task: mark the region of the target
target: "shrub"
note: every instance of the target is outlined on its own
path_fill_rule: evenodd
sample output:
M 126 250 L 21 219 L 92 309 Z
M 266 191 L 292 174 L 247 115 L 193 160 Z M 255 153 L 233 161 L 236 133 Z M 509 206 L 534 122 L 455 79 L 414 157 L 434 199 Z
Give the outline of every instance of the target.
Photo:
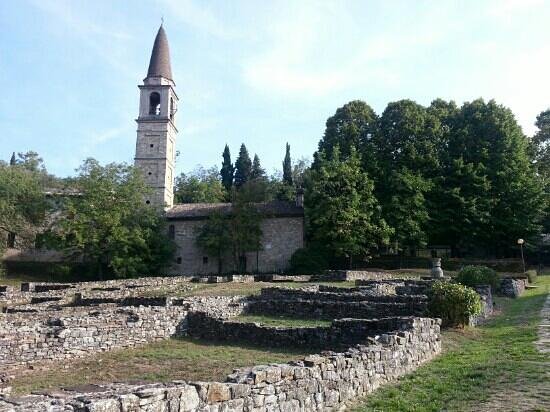
M 476 266 L 473 265 L 469 266 L 465 266 L 458 274 L 455 280 L 459 283 L 466 286 L 474 287 L 478 285 L 490 285 L 493 292 L 497 291 L 499 287 L 500 283 L 500 279 L 496 272 L 492 269 L 485 266 Z
M 306 248 L 302 248 L 295 251 L 290 260 L 291 272 L 295 274 L 316 274 L 328 268 L 328 263 L 324 255 L 320 249 L 315 247 L 308 247 Z
M 528 270 L 525 274 L 527 275 L 529 283 L 533 283 L 536 282 L 537 276 L 537 271 L 535 270 Z
M 475 316 L 481 313 L 482 307 L 481 299 L 477 292 L 471 288 L 460 284 L 443 281 L 435 281 L 431 290 L 429 301 L 429 311 L 432 316 L 441 318 L 443 326 L 463 326 L 469 323 L 470 317 Z

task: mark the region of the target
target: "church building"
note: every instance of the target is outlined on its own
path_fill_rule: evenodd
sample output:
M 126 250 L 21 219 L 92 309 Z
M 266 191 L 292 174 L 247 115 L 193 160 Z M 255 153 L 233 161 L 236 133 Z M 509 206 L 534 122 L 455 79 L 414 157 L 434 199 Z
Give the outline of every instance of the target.
M 197 227 L 204 223 L 212 212 L 217 211 L 230 214 L 232 207 L 231 203 L 193 204 L 174 204 L 173 184 L 174 180 L 177 128 L 178 97 L 175 90 L 176 85 L 172 74 L 168 40 L 162 24 L 156 36 L 151 55 L 147 76 L 139 87 L 140 96 L 135 159 L 135 166 L 140 169 L 152 191 L 144 201 L 148 204 L 164 207 L 168 225 L 168 234 L 175 241 L 177 248 L 174 262 L 168 271 L 173 275 L 217 274 L 219 262 L 216 257 L 207 255 L 197 247 L 195 240 Z M 241 257 L 241 266 L 246 268 L 246 272 L 268 273 L 281 272 L 289 267 L 290 258 L 295 251 L 304 246 L 304 222 L 303 197 L 300 193 L 295 202 L 277 201 L 255 204 L 263 217 L 261 225 L 262 233 L 261 250 Z M 223 261 L 224 271 L 230 272 L 236 269 L 230 256 Z

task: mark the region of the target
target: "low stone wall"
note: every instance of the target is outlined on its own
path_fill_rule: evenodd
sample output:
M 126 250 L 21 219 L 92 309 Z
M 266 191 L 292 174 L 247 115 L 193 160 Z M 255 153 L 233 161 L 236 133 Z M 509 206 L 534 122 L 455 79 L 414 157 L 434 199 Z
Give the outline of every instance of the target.
M 0 411 L 24 412 L 67 411 L 135 412 L 158 411 L 201 412 L 206 411 L 253 411 L 257 412 L 278 411 L 336 411 L 352 399 L 370 393 L 382 385 L 410 372 L 439 353 L 441 349 L 439 320 L 424 318 L 411 318 L 403 330 L 382 335 L 372 344 L 355 346 L 342 353 L 328 352 L 307 357 L 302 361 L 241 369 L 228 376 L 226 383 L 212 382 L 187 382 L 179 381 L 162 384 L 137 385 L 114 384 L 103 386 L 93 386 L 88 393 L 69 391 L 56 391 L 50 395 L 33 395 L 12 400 L 0 398 Z
M 480 314 L 474 317 L 470 318 L 469 323 L 471 326 L 475 326 L 479 324 L 484 320 L 488 318 L 493 312 L 493 301 L 491 289 L 491 285 L 479 285 L 474 288 L 479 295 L 481 299 L 482 306 L 482 310 Z
M 359 287 L 364 287 L 379 291 L 379 293 L 394 294 L 422 295 L 426 295 L 430 289 L 434 281 L 435 280 L 417 279 L 388 279 L 384 280 L 356 280 L 355 285 Z
M 267 315 L 276 314 L 299 318 L 327 319 L 328 320 L 346 318 L 361 318 L 365 319 L 372 318 L 403 316 L 408 316 L 412 315 L 419 316 L 424 315 L 427 307 L 427 303 L 397 303 L 375 302 L 348 302 L 313 300 L 283 300 L 279 301 L 265 300 L 255 300 L 250 302 L 246 309 L 249 314 Z
M 426 295 L 404 295 L 378 294 L 374 295 L 368 293 L 369 289 L 363 288 L 347 288 L 327 287 L 322 285 L 318 287 L 311 287 L 299 289 L 274 287 L 266 288 L 262 289 L 258 299 L 279 301 L 282 300 L 318 300 L 329 301 L 352 302 L 368 301 L 373 302 L 400 303 L 409 303 L 413 304 L 427 301 Z
M 520 296 L 525 290 L 528 281 L 526 277 L 506 277 L 501 280 L 500 289 L 500 294 L 507 297 L 516 298 Z
M 394 274 L 390 272 L 378 271 L 352 270 L 332 270 L 321 274 L 313 275 L 311 279 L 313 281 L 325 281 L 329 282 L 365 280 L 381 280 L 395 278 L 403 275 Z
M 161 295 L 167 294 L 166 292 L 177 290 L 182 291 L 190 290 L 193 286 L 190 285 L 191 278 L 187 277 L 149 277 L 147 278 L 127 279 L 91 282 L 65 283 L 46 283 L 32 282 L 22 283 L 19 290 L 11 286 L 7 286 L 5 291 L 0 293 L 0 306 L 6 306 L 32 303 L 32 299 L 36 303 L 38 299 L 49 297 L 63 297 L 64 303 L 69 303 L 76 293 L 80 293 L 86 297 L 113 299 L 121 299 L 127 297 L 149 295 L 153 292 L 157 292 Z
M 188 322 L 186 332 L 191 336 L 198 338 L 218 341 L 247 342 L 273 347 L 300 347 L 335 350 L 348 348 L 353 345 L 373 341 L 377 335 L 410 329 L 415 318 L 406 317 L 375 319 L 342 319 L 334 320 L 330 326 L 322 327 L 280 327 L 266 326 L 256 323 L 225 320 L 212 317 L 204 313 L 196 312 L 189 314 L 187 318 Z
M 0 315 L 0 364 L 4 367 L 30 362 L 45 361 L 85 356 L 95 352 L 106 351 L 117 348 L 124 348 L 168 338 L 183 333 L 187 328 L 187 314 L 191 311 L 201 311 L 218 318 L 228 318 L 242 313 L 245 304 L 242 298 L 228 297 L 198 297 L 185 299 L 173 299 L 172 304 L 161 306 L 131 306 L 103 305 L 99 307 L 73 307 L 49 309 L 33 313 L 27 313 L 33 310 L 33 305 L 17 307 L 18 311 L 11 311 Z M 156 302 L 146 300 L 156 298 L 140 298 L 150 303 Z
M 21 318 L 14 314 L 0 323 L 0 364 L 9 365 L 38 361 L 53 360 L 84 356 L 94 352 L 110 350 L 116 348 L 129 347 L 166 338 L 175 334 L 187 311 L 180 307 L 141 307 L 139 308 L 120 308 L 109 310 L 105 308 L 96 313 L 90 312 L 75 311 L 71 314 L 65 313 L 58 317 L 40 317 L 32 322 L 26 315 L 23 323 Z
M 254 276 L 256 282 L 308 282 L 312 281 L 313 275 L 290 275 L 268 274 L 260 274 Z

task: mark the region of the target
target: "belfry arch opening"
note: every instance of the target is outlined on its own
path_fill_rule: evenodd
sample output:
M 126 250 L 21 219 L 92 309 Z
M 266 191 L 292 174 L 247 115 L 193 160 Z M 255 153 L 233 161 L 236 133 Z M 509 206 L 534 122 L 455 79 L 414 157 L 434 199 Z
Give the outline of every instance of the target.
M 149 115 L 160 115 L 160 94 L 157 92 L 152 92 L 149 97 Z

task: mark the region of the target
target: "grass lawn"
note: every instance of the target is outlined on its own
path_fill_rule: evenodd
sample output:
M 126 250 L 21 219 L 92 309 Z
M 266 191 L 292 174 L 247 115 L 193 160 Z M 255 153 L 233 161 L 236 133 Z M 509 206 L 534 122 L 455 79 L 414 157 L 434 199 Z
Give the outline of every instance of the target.
M 194 289 L 181 291 L 167 290 L 153 290 L 149 293 L 156 296 L 162 294 L 167 294 L 171 296 L 180 296 L 184 297 L 189 296 L 242 296 L 259 295 L 262 288 L 275 287 L 298 288 L 323 284 L 337 287 L 348 288 L 356 286 L 354 282 L 317 282 L 313 283 L 301 282 L 262 282 L 236 283 L 228 282 L 226 283 L 217 283 L 213 284 L 203 283 L 189 283 Z
M 281 316 L 248 315 L 244 314 L 237 317 L 230 319 L 232 320 L 242 322 L 250 322 L 259 323 L 266 326 L 273 326 L 296 327 L 309 327 L 326 326 L 330 326 L 332 322 L 326 320 L 308 319 L 304 319 L 292 318 Z
M 522 297 L 516 299 L 496 298 L 497 306 L 502 312 L 485 325 L 478 328 L 468 328 L 462 331 L 450 330 L 442 332 L 444 353 L 434 360 L 392 385 L 381 388 L 351 409 L 356 412 L 377 411 L 513 411 L 521 410 L 538 411 L 550 411 L 550 356 L 539 353 L 533 344 L 537 337 L 540 310 L 550 289 L 550 276 L 540 276 L 536 284 L 538 288 L 527 290 Z
M 295 349 L 265 348 L 234 344 L 210 342 L 188 338 L 168 340 L 142 346 L 138 348 L 118 350 L 91 356 L 81 360 L 58 362 L 54 369 L 27 371 L 11 382 L 15 394 L 22 394 L 37 390 L 50 389 L 95 383 L 120 382 L 156 382 L 172 380 L 206 381 L 215 380 L 221 381 L 236 368 L 263 364 L 287 362 L 307 356 L 309 352 Z

